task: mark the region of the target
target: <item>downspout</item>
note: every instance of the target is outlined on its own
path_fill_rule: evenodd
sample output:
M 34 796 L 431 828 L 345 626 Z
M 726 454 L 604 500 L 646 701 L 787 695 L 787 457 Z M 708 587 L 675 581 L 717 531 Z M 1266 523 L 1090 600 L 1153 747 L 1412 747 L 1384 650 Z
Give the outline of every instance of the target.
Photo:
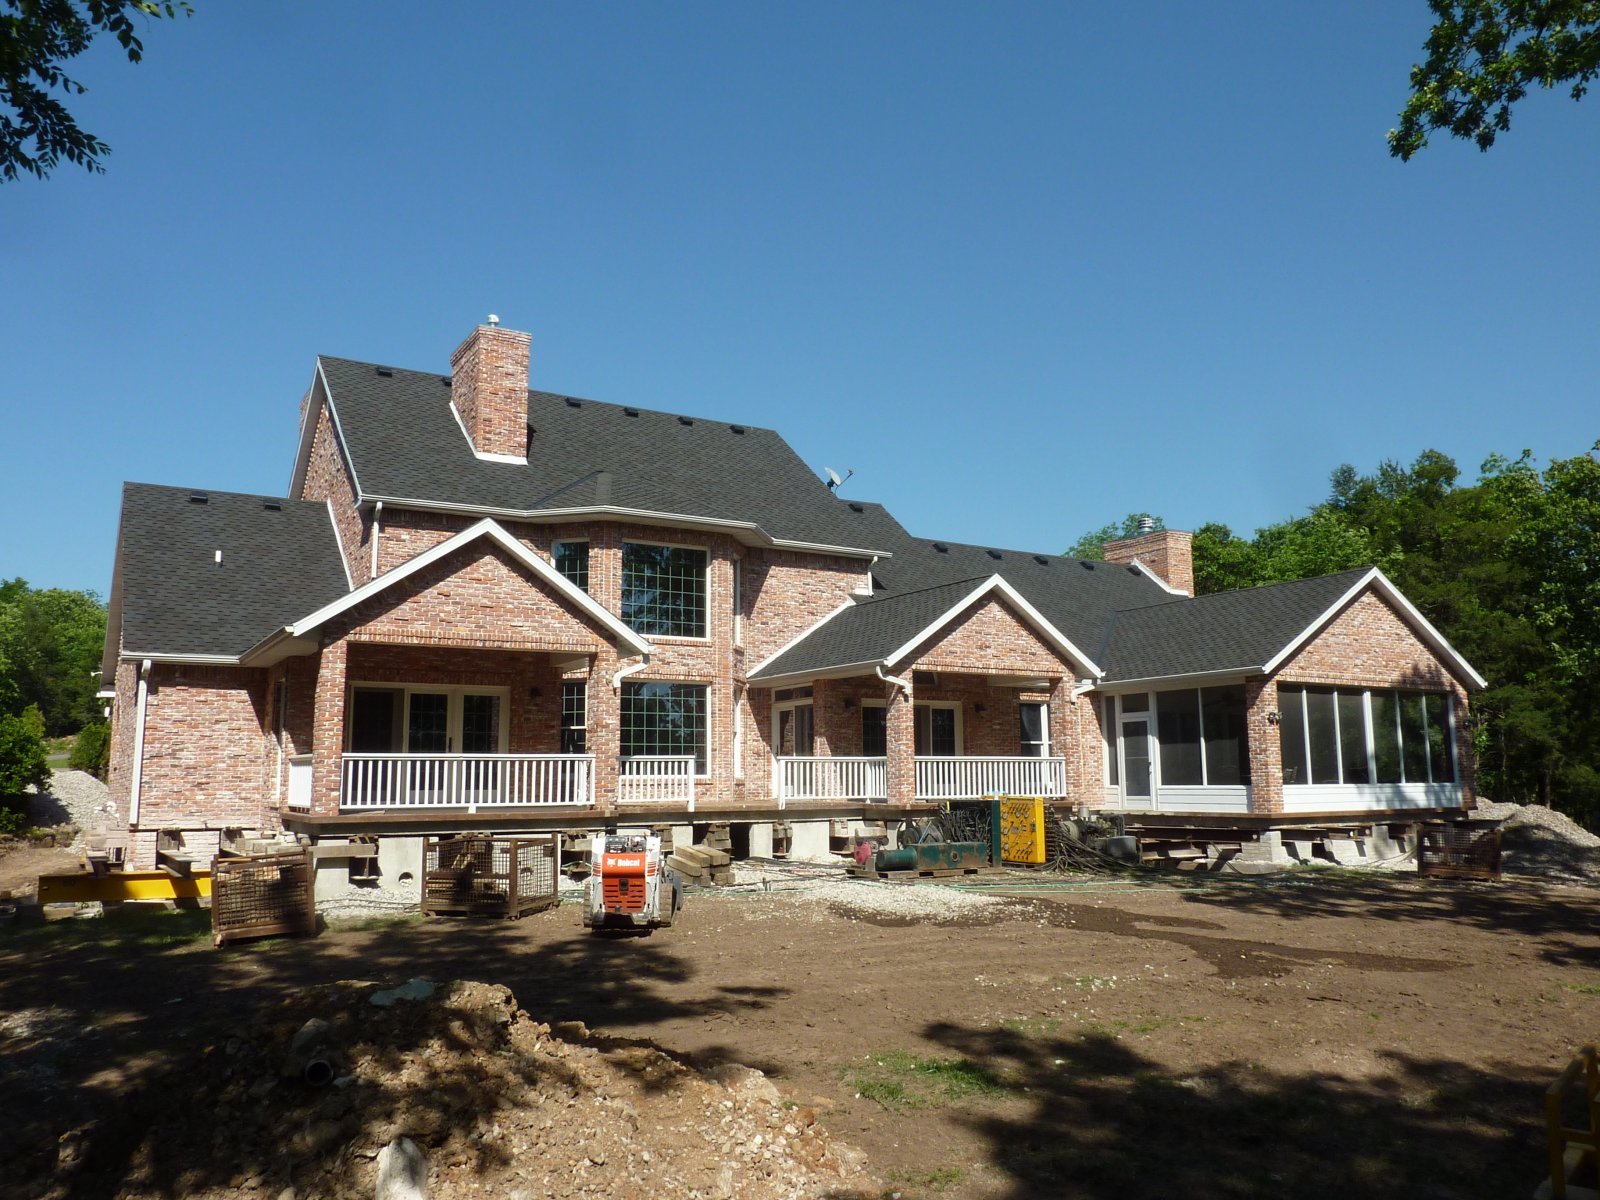
M 378 578 L 379 548 L 381 514 L 383 510 L 383 500 L 377 500 L 374 505 L 372 521 L 371 540 L 371 556 L 369 572 L 369 579 Z
M 1091 679 L 1082 681 L 1071 688 L 1068 695 L 1069 703 L 1075 705 L 1080 697 L 1097 687 L 1097 681 Z
M 898 687 L 906 696 L 910 696 L 912 692 L 912 685 L 904 678 L 886 674 L 881 663 L 875 666 L 875 673 L 880 680 Z
M 612 677 L 611 683 L 614 690 L 619 691 L 622 683 L 626 678 L 645 669 L 649 664 L 649 655 L 644 655 L 638 663 L 620 668 Z
M 139 682 L 137 692 L 135 741 L 130 798 L 129 821 L 130 830 L 137 827 L 140 814 L 142 775 L 144 753 L 148 688 L 148 677 L 153 662 L 147 658 L 142 661 L 139 670 Z

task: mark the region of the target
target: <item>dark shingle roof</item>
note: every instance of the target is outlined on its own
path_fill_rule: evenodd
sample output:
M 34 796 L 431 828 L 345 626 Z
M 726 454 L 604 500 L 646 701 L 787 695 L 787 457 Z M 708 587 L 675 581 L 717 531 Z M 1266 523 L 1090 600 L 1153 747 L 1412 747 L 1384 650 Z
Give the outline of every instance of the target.
M 983 577 L 935 585 L 926 589 L 862 601 L 842 611 L 801 642 L 787 650 L 750 677 L 756 679 L 879 661 L 907 642 L 985 581 Z
M 1368 572 L 1364 568 L 1332 575 L 1215 594 L 1116 613 L 1099 660 L 1108 673 L 1108 682 L 1264 666 Z
M 267 635 L 348 592 L 349 587 L 327 506 L 322 503 L 134 483 L 124 484 L 119 546 L 122 649 L 130 653 L 234 656 L 244 652 Z M 204 495 L 204 504 L 190 499 Z
M 530 391 L 528 464 L 478 460 L 450 409 L 451 390 L 443 376 L 356 362 L 323 356 L 320 360 L 362 496 L 518 512 L 604 506 L 754 524 L 777 540 L 869 550 L 883 549 L 866 538 L 864 514 L 839 501 L 775 431 L 702 418 L 684 420 L 673 414 Z

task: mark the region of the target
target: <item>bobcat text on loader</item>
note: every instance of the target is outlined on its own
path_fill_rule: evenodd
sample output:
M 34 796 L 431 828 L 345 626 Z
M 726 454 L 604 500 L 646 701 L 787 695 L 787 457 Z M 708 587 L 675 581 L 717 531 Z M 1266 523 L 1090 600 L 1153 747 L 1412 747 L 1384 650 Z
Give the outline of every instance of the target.
M 663 865 L 660 836 L 637 834 L 595 836 L 591 853 L 591 874 L 587 884 L 584 924 L 597 932 L 603 929 L 646 929 L 671 926 L 682 903 L 682 886 L 676 875 Z

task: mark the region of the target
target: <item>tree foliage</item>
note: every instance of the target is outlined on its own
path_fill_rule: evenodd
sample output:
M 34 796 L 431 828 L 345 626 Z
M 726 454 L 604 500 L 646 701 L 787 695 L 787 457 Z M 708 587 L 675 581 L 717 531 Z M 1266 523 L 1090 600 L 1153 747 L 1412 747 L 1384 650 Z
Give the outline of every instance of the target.
M 172 17 L 192 11 L 180 0 L 0 0 L 0 179 L 16 180 L 23 171 L 43 179 L 62 159 L 101 174 L 109 146 L 78 126 L 58 95 L 84 95 L 86 87 L 65 73 L 61 64 L 83 53 L 101 33 L 113 35 L 131 62 L 138 63 L 144 54 L 134 18 Z
M 1426 146 L 1431 132 L 1442 130 L 1488 149 L 1499 134 L 1509 129 L 1511 109 L 1534 86 L 1549 88 L 1570 85 L 1572 98 L 1580 99 L 1600 69 L 1600 0 L 1428 0 L 1436 21 L 1425 44 L 1426 60 L 1410 72 L 1411 96 L 1400 115 L 1400 125 L 1387 135 L 1391 154 L 1406 161 Z
M 19 800 L 30 787 L 43 788 L 47 785 L 51 774 L 47 761 L 44 743 L 44 721 L 37 708 L 31 705 L 19 714 L 0 715 L 0 803 Z
M 1104 556 L 1104 545 L 1109 542 L 1141 535 L 1140 521 L 1150 518 L 1154 530 L 1165 530 L 1165 524 L 1162 518 L 1148 513 L 1130 513 L 1120 522 L 1112 522 L 1098 529 L 1085 533 L 1064 552 L 1067 557 L 1100 561 Z
M 30 588 L 24 579 L 0 580 L 0 714 L 17 714 L 31 704 L 41 712 L 48 736 L 70 734 L 99 718 L 98 669 L 106 631 L 106 611 L 93 592 Z

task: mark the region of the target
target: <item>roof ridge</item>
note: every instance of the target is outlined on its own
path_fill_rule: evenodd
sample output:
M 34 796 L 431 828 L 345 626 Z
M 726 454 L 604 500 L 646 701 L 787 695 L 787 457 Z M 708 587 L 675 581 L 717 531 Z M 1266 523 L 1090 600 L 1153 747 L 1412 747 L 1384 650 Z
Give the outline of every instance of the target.
M 902 599 L 930 591 L 957 586 L 966 583 L 974 583 L 998 577 L 996 572 L 985 575 L 976 575 L 929 585 L 919 588 L 902 591 L 883 596 L 876 596 L 857 602 L 854 607 L 860 608 L 883 602 Z
M 1377 568 L 1370 566 L 1290 580 L 1285 580 L 1230 589 L 1220 592 L 1193 596 L 1177 597 L 1147 605 L 1136 605 L 1114 610 L 1114 614 L 1135 612 L 1150 608 L 1167 607 L 1174 604 L 1192 603 L 1224 597 L 1253 593 L 1257 594 L 1266 590 L 1349 576 L 1364 575 Z
M 124 492 L 130 488 L 144 488 L 166 492 L 187 494 L 204 493 L 209 497 L 216 497 L 256 501 L 269 500 L 278 502 L 315 505 L 321 507 L 322 501 L 308 501 L 266 492 L 244 492 L 200 486 L 188 486 L 152 483 L 134 480 L 124 480 L 123 485 Z

